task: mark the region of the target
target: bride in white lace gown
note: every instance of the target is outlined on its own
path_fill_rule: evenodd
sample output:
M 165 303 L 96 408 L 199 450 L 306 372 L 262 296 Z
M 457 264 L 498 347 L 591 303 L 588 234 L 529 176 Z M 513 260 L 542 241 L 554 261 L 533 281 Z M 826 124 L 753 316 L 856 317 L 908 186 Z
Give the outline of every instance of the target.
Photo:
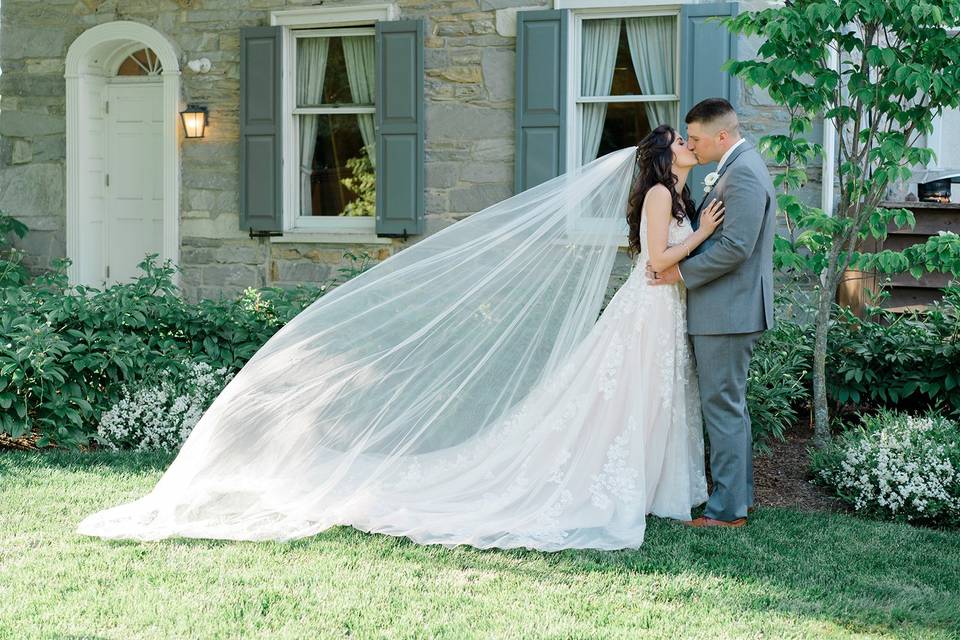
M 405 500 L 416 501 L 415 491 L 430 486 L 429 499 L 403 510 L 351 515 L 352 525 L 365 530 L 403 534 L 418 542 L 506 548 L 520 546 L 542 550 L 573 548 L 618 549 L 639 547 L 644 540 L 646 514 L 689 521 L 692 507 L 707 501 L 702 420 L 695 370 L 687 334 L 685 291 L 682 285 L 650 286 L 644 271 L 648 260 L 659 272 L 673 265 L 704 241 L 722 220 L 723 208 L 718 204 L 705 210 L 699 232 L 694 232 L 685 214 L 673 214 L 693 206 L 687 194 L 674 197 L 661 181 L 648 190 L 644 172 L 672 173 L 680 178 L 673 192 L 682 191 L 687 172 L 698 160 L 670 127 L 660 127 L 639 145 L 642 171 L 634 190 L 641 214 L 634 222 L 639 249 L 627 281 L 616 292 L 590 333 L 561 367 L 522 402 L 516 413 L 483 441 L 466 445 L 453 462 L 448 453 L 414 459 L 401 480 L 411 493 Z M 489 482 L 512 474 L 513 481 L 491 492 Z M 433 489 L 442 487 L 449 491 L 447 503 Z M 523 443 L 504 449 L 502 442 Z
M 661 126 L 639 144 L 640 173 L 631 194 L 630 244 L 639 250 L 629 276 L 595 324 L 564 360 L 489 430 L 449 447 L 401 456 L 402 463 L 384 470 L 383 457 L 367 453 L 351 454 L 349 463 L 327 464 L 328 448 L 310 449 L 309 431 L 284 432 L 246 444 L 228 469 L 202 458 L 215 450 L 210 444 L 230 427 L 216 403 L 211 409 L 211 426 L 193 435 L 154 492 L 140 500 L 90 515 L 79 525 L 78 532 L 108 538 L 158 539 L 171 536 L 282 540 L 309 536 L 336 525 L 350 525 L 361 530 L 408 537 L 418 543 L 502 548 L 525 547 L 548 551 L 570 548 L 618 549 L 639 547 L 644 539 L 646 514 L 689 520 L 691 508 L 707 500 L 700 405 L 686 329 L 684 288 L 680 285 L 649 286 L 643 269 L 648 260 L 660 271 L 684 257 L 718 225 L 723 211 L 707 210 L 696 233 L 684 213 L 693 207 L 683 181 L 696 159 L 673 129 Z M 285 472 L 257 473 L 258 456 L 288 456 Z M 279 401 L 263 415 L 283 415 Z

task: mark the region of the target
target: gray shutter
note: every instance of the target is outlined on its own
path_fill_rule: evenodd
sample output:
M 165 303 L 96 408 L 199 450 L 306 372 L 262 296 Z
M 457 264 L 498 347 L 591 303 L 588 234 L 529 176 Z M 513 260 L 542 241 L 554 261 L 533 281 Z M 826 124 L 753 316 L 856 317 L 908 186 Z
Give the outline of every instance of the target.
M 282 176 L 281 27 L 241 28 L 240 37 L 240 226 L 242 230 L 252 229 L 256 231 L 282 231 Z
M 686 114 L 697 102 L 710 97 L 724 97 L 737 108 L 739 80 L 720 70 L 727 60 L 737 56 L 737 36 L 729 31 L 724 25 L 716 22 L 708 22 L 708 18 L 715 16 L 731 16 L 737 14 L 737 2 L 722 2 L 706 4 L 684 4 L 681 13 L 681 33 L 682 55 L 680 106 L 681 129 Z M 698 202 L 702 195 L 703 178 L 713 168 L 698 166 L 693 169 L 687 183 L 690 187 L 694 200 Z
M 568 10 L 540 10 L 517 12 L 516 79 L 516 135 L 515 190 L 518 193 L 565 172 L 568 75 L 567 70 Z
M 422 233 L 425 207 L 424 148 L 424 97 L 423 20 L 380 22 L 376 23 L 376 124 L 376 233 L 380 236 L 402 236 Z

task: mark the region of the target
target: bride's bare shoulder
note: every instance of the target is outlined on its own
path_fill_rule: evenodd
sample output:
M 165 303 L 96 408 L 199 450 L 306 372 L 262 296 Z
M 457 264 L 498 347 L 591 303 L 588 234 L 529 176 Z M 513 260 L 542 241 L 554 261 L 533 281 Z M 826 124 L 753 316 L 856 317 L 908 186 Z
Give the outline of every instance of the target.
M 664 185 L 660 184 L 656 184 L 649 188 L 645 195 L 644 202 L 647 209 L 652 212 L 657 212 L 664 211 L 669 213 L 672 207 L 672 195 L 669 189 Z

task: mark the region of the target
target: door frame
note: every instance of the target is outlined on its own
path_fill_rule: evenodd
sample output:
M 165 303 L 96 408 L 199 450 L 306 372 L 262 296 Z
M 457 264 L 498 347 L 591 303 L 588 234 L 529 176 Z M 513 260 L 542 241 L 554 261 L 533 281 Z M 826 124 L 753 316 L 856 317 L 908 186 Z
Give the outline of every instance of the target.
M 93 27 L 82 33 L 69 47 L 65 64 L 66 105 L 66 253 L 71 262 L 68 271 L 69 283 L 100 287 L 104 274 L 96 273 L 97 265 L 91 264 L 88 256 L 84 257 L 81 242 L 81 230 L 90 217 L 86 204 L 81 198 L 81 185 L 84 178 L 81 160 L 89 135 L 88 122 L 91 116 L 91 105 L 84 99 L 85 91 L 115 75 L 116 67 L 126 54 L 138 47 L 149 47 L 158 57 L 162 65 L 163 107 L 162 169 L 163 173 L 163 236 L 161 261 L 170 259 L 175 265 L 179 263 L 179 209 L 180 203 L 179 136 L 176 122 L 180 106 L 180 70 L 177 52 L 168 39 L 147 25 L 128 21 L 114 21 Z M 179 272 L 175 272 L 175 282 L 179 285 Z

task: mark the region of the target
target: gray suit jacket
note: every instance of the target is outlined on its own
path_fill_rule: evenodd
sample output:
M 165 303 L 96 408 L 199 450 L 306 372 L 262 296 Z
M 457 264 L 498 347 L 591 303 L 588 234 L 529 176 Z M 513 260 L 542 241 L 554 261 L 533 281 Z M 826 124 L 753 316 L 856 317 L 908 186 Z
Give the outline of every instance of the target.
M 698 228 L 700 211 L 712 200 L 719 198 L 726 208 L 724 221 L 706 241 L 680 263 L 679 268 L 687 290 L 689 335 L 717 335 L 751 333 L 773 328 L 773 244 L 776 227 L 776 197 L 771 177 L 763 159 L 749 142 L 744 142 L 732 152 L 721 169 L 719 178 L 711 192 L 704 197 L 693 220 L 693 227 Z M 691 191 L 696 193 L 703 185 L 691 185 Z

